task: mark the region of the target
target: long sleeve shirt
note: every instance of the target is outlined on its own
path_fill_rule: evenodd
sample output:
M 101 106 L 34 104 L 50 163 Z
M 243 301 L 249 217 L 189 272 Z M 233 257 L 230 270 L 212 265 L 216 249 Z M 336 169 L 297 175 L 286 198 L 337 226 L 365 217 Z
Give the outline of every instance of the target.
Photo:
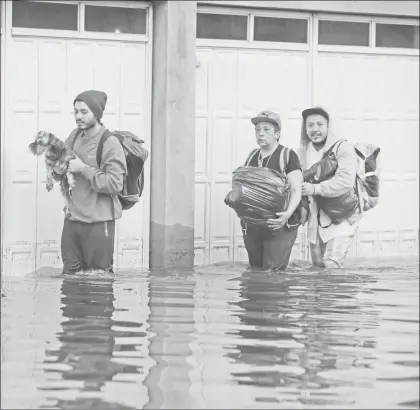
M 106 128 L 102 126 L 99 132 L 91 137 L 87 137 L 83 131 L 76 139 L 73 150 L 78 157 L 86 164 L 81 173 L 74 173 L 75 185 L 72 190 L 72 194 L 68 204 L 70 215 L 69 219 L 82 222 L 89 223 L 108 221 L 121 218 L 122 214 L 122 207 L 117 195 L 123 188 L 123 181 L 127 171 L 126 161 L 123 149 L 120 143 L 116 137 L 110 136 L 104 143 L 100 168 L 96 161 L 96 155 L 99 142 Z M 76 128 L 65 141 L 70 147 L 77 132 Z
M 315 194 L 324 197 L 338 197 L 350 191 L 353 186 L 354 186 L 357 172 L 357 155 L 352 145 L 346 141 L 343 141 L 335 152 L 338 164 L 337 170 L 333 177 L 330 179 L 314 185 L 315 189 Z

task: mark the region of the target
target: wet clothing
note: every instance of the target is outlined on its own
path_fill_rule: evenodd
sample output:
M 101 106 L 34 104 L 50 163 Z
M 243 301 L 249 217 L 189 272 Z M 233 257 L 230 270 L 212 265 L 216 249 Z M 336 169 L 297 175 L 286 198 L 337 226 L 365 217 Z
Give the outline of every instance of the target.
M 319 235 L 318 235 L 315 243 L 310 243 L 311 256 L 313 265 L 319 267 L 342 268 L 346 256 L 352 244 L 356 232 L 356 228 L 353 232 L 346 235 L 334 237 L 334 238 L 325 243 L 322 240 Z
M 289 262 L 292 249 L 297 237 L 298 227 L 288 228 L 284 226 L 278 231 L 272 232 L 267 229 L 258 228 L 248 224 L 245 230 L 243 228 L 243 237 L 245 246 L 248 254 L 249 264 L 253 267 L 276 270 L 285 269 Z
M 362 213 L 358 208 L 348 219 L 334 225 L 328 215 L 318 207 L 313 196 L 309 196 L 308 239 L 310 243 L 313 264 L 318 266 L 329 259 L 334 260 L 341 266 L 354 238 Z M 352 145 L 347 140 L 335 145 L 332 151 L 337 159 L 338 165 L 337 171 L 332 178 L 314 185 L 315 189 L 315 195 L 329 198 L 338 197 L 354 189 L 358 164 L 357 155 Z M 301 135 L 301 147 L 299 151 L 299 157 L 303 170 L 307 170 L 322 158 L 325 152 L 329 150 L 338 139 L 333 132 L 330 118 L 328 126 L 328 135 L 324 147 L 317 151 L 306 133 L 305 120 L 302 120 Z
M 241 222 L 245 247 L 248 254 L 249 264 L 253 267 L 276 270 L 281 269 L 285 269 L 288 265 L 292 249 L 297 237 L 298 226 L 289 228 L 284 225 L 279 231 L 272 231 L 268 228 L 261 228 Z M 262 160 L 262 166 L 281 172 L 280 165 L 280 159 L 284 146 L 279 144 L 273 153 Z M 286 174 L 301 169 L 299 158 L 293 150 L 290 150 L 289 159 L 285 167 Z M 248 166 L 259 167 L 259 156 L 260 150 L 256 150 L 248 162 Z
M 117 138 L 112 136 L 107 139 L 103 146 L 102 163 L 98 165 L 96 161 L 97 148 L 102 135 L 106 129 L 103 125 L 98 133 L 90 138 L 83 132 L 78 135 L 78 129 L 73 130 L 66 142 L 86 165 L 81 172 L 74 174 L 75 183 L 68 204 L 68 213 L 65 219 L 62 233 L 61 248 L 63 264 L 63 273 L 74 273 L 78 271 L 94 269 L 112 271 L 113 263 L 115 228 L 115 220 L 122 217 L 122 207 L 117 195 L 123 188 L 123 179 L 127 171 L 126 161 L 123 149 Z
M 115 235 L 115 221 L 111 221 L 92 223 L 87 223 L 65 219 L 62 233 L 61 246 L 62 259 L 64 264 L 62 274 L 69 274 L 74 273 L 84 270 L 103 270 L 112 272 L 113 266 L 114 243 Z

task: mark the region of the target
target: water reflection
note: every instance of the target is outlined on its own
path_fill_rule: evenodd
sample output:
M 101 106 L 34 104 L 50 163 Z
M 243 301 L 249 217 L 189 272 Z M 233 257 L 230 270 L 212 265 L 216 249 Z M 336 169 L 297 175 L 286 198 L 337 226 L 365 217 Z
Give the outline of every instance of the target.
M 364 288 L 368 282 L 372 283 L 374 278 L 340 272 L 329 273 L 325 272 L 270 274 L 263 272 L 245 271 L 240 286 L 240 294 L 243 300 L 233 303 L 242 310 L 237 313 L 242 326 L 235 334 L 241 337 L 236 352 L 227 354 L 238 363 L 249 365 L 245 371 L 233 371 L 232 374 L 237 384 L 257 387 L 274 388 L 274 394 L 267 391 L 258 400 L 292 405 L 296 401 L 310 406 L 321 405 L 352 405 L 354 401 L 339 399 L 333 388 L 340 386 L 359 384 L 366 388 L 371 388 L 375 379 L 367 377 L 345 380 L 339 376 L 339 372 L 348 373 L 349 368 L 360 366 L 369 368 L 375 359 L 368 349 L 375 347 L 374 329 L 378 324 L 377 313 L 369 299 L 363 300 L 359 295 L 366 295 Z
M 48 391 L 48 398 L 56 401 L 54 407 L 64 409 L 109 408 L 110 403 L 102 399 L 105 384 L 111 381 L 118 373 L 137 373 L 141 370 L 138 365 L 121 364 L 113 360 L 113 354 L 123 347 L 125 351 L 136 352 L 136 344 L 116 345 L 116 337 L 145 337 L 145 333 L 137 330 L 141 324 L 131 323 L 123 323 L 113 320 L 115 298 L 112 278 L 91 278 L 70 277 L 63 280 L 61 288 L 62 315 L 64 319 L 61 325 L 63 330 L 56 335 L 61 344 L 58 350 L 47 350 L 45 363 L 55 363 L 51 369 L 45 368 L 44 372 L 59 373 L 59 387 L 47 386 L 39 389 Z M 112 328 L 118 326 L 131 327 L 131 330 L 117 331 Z M 132 408 L 113 403 L 111 408 Z
M 149 301 L 150 312 L 149 323 L 149 354 L 155 363 L 150 369 L 144 383 L 148 387 L 149 402 L 143 408 L 194 408 L 194 402 L 189 393 L 190 383 L 189 374 L 191 367 L 188 361 L 191 355 L 190 345 L 194 332 L 194 282 L 191 271 L 160 271 L 152 272 L 150 276 Z
M 46 274 L 14 279 L 6 298 L 2 299 L 2 408 L 120 409 L 151 408 L 395 408 L 418 407 L 418 369 L 419 335 L 418 310 L 419 294 L 417 265 L 394 268 L 356 268 L 343 271 L 309 271 L 306 265 L 283 273 L 248 271 L 244 265 L 222 263 L 193 271 L 160 271 L 127 273 L 114 277 L 65 277 Z

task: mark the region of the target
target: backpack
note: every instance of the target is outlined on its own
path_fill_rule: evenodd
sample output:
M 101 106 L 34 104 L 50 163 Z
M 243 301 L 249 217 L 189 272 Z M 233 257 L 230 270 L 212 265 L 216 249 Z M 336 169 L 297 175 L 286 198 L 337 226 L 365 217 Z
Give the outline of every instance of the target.
M 379 173 L 380 175 L 379 166 L 379 161 L 378 157 L 381 149 L 371 144 L 360 143 L 356 143 L 354 147 L 358 157 L 357 185 L 361 208 L 365 211 L 367 211 L 373 208 L 377 205 L 379 198 Z
M 98 144 L 96 156 L 98 167 L 100 167 L 102 161 L 103 145 L 110 136 L 115 136 L 119 141 L 123 148 L 126 159 L 127 169 L 127 173 L 124 178 L 124 183 L 122 191 L 118 195 L 123 210 L 131 209 L 139 200 L 142 194 L 144 187 L 144 164 L 148 157 L 148 151 L 141 145 L 145 142 L 129 131 L 113 131 L 105 130 Z M 73 140 L 72 149 L 74 149 L 75 141 L 82 131 L 78 131 Z
M 335 223 L 340 223 L 355 212 L 358 206 L 362 212 L 372 209 L 377 204 L 379 195 L 379 174 L 377 164 L 380 148 L 370 144 L 358 143 L 353 146 L 357 155 L 358 165 L 354 190 L 334 198 L 317 197 L 316 201 L 318 205 L 331 219 Z M 337 144 L 337 151 L 339 146 L 344 140 L 339 140 L 330 147 L 324 154 L 321 160 L 304 172 L 304 181 L 316 184 L 328 180 L 333 177 L 338 167 L 338 163 L 333 149 Z

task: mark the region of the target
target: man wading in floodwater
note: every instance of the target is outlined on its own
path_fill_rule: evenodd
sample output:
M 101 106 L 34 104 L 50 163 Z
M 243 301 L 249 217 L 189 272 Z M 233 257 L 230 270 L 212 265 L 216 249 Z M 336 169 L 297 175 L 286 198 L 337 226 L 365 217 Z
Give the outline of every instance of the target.
M 357 155 L 352 144 L 344 140 L 339 140 L 332 131 L 330 116 L 323 108 L 315 107 L 303 111 L 301 139 L 300 160 L 305 171 L 323 159 L 327 158 L 329 153 L 337 162 L 337 169 L 332 177 L 319 183 L 313 184 L 306 182 L 302 183 L 302 194 L 309 197 L 308 239 L 310 243 L 312 261 L 314 266 L 333 268 L 342 267 L 346 255 L 351 245 L 363 212 L 358 207 L 358 198 L 355 189 L 356 174 L 358 165 Z M 329 209 L 340 211 L 344 215 L 339 222 L 333 221 L 322 208 L 322 204 L 329 203 Z
M 70 161 L 68 170 L 74 174 L 75 184 L 72 190 L 72 195 L 69 200 L 69 214 L 65 217 L 61 241 L 61 247 L 64 274 L 73 273 L 84 270 L 103 270 L 113 272 L 113 263 L 115 228 L 115 220 L 122 217 L 122 207 L 117 195 L 123 188 L 124 177 L 127 172 L 127 165 L 123 147 L 115 136 L 109 136 L 103 146 L 101 165 L 97 163 L 96 156 L 99 142 L 106 128 L 100 121 L 104 111 L 108 95 L 100 91 L 90 90 L 79 94 L 74 101 L 74 114 L 77 126 L 66 140 L 66 144 L 73 148 L 77 158 Z M 54 168 L 54 174 L 62 174 L 66 171 L 65 164 Z

